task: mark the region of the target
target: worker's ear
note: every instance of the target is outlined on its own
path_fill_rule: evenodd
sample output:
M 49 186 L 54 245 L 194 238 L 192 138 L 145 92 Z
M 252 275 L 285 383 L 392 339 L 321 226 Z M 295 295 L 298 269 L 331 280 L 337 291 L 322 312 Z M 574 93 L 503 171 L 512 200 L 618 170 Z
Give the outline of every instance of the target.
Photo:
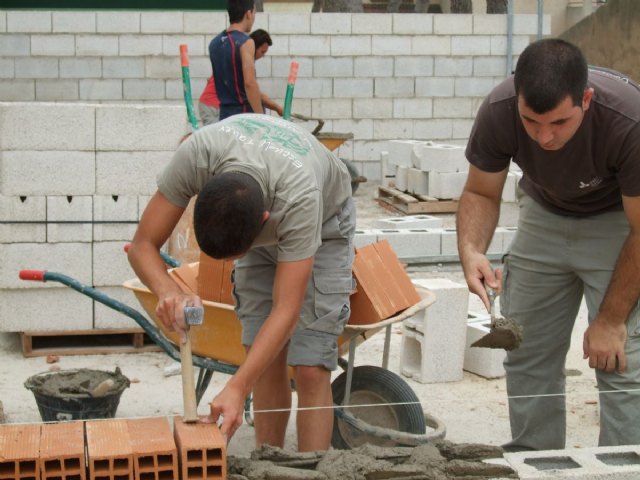
M 262 216 L 263 222 L 264 223 L 266 223 L 270 216 L 269 211 L 264 211 Z
M 583 112 L 588 110 L 594 93 L 594 89 L 592 88 L 586 88 L 584 92 L 582 102 L 582 108 Z

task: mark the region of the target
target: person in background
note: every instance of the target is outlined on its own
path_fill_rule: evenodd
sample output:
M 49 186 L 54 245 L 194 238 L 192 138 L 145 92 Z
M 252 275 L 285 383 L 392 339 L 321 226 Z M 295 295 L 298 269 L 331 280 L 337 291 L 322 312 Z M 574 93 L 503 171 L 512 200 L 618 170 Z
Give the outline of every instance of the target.
M 199 99 L 199 103 L 198 107 L 201 121 L 203 126 L 219 121 L 220 102 L 216 92 L 213 76 L 210 76 L 206 85 Z M 272 44 L 272 40 L 268 32 L 262 29 L 256 29 L 250 35 L 255 44 L 255 60 L 262 58 L 267 54 L 269 48 Z M 282 116 L 283 110 L 282 106 L 270 99 L 265 93 L 261 92 L 262 103 L 264 107 L 275 111 Z
M 574 324 L 583 296 L 587 304 L 589 324 L 583 336 L 583 356 L 594 370 L 600 395 L 600 446 L 640 444 L 640 314 L 638 303 L 640 292 L 640 89 L 635 83 L 617 72 L 589 67 L 579 48 L 561 39 L 544 39 L 528 45 L 519 57 L 514 75 L 495 87 L 482 104 L 473 125 L 465 154 L 470 163 L 468 178 L 458 205 L 457 222 L 459 256 L 470 291 L 481 297 L 488 309 L 487 286 L 501 291 L 501 314 L 523 326 L 523 341 L 519 348 L 508 352 L 505 363 L 512 440 L 505 445 L 506 451 L 564 449 L 566 436 L 565 363 Z M 501 195 L 511 160 L 523 169 L 519 195 L 519 223 L 516 235 L 503 264 L 504 271 L 494 270 L 485 255 L 498 221 Z

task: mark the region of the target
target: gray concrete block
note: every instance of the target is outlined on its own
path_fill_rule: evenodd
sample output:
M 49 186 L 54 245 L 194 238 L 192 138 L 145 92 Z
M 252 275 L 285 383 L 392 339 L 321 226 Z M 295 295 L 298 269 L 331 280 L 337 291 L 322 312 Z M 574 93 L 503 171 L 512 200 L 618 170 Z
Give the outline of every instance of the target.
M 396 168 L 395 188 L 405 193 L 408 189 L 408 174 L 410 167 L 402 165 L 398 165 Z
M 96 13 L 89 11 L 52 11 L 52 31 L 55 33 L 96 33 Z
M 93 307 L 91 299 L 67 287 L 61 288 L 59 283 L 51 283 L 57 288 L 9 289 L 0 290 L 0 294 L 3 300 L 0 304 L 0 331 L 5 332 L 86 330 L 93 328 Z M 37 282 L 40 287 L 44 284 Z
M 380 77 L 374 79 L 375 96 L 383 98 L 392 98 L 413 97 L 415 92 L 414 88 L 415 80 L 411 78 Z
M 0 289 L 23 289 L 56 287 L 55 283 L 46 283 L 32 282 L 20 280 L 18 275 L 21 270 L 44 270 L 63 273 L 72 277 L 83 283 L 92 284 L 91 245 L 87 243 L 13 243 L 11 244 L 0 244 L 0 251 L 3 261 L 0 265 Z
M 6 101 L 31 101 L 35 99 L 35 80 L 22 80 L 8 79 L 6 80 L 0 80 L 0 98 Z
M 145 58 L 141 57 L 117 57 L 115 58 L 103 58 L 102 61 L 103 76 L 105 79 L 110 78 L 145 78 Z
M 158 175 L 171 159 L 173 152 L 98 152 L 96 156 L 96 182 L 95 193 L 102 195 L 153 195 L 157 189 L 156 179 Z
M 26 78 L 30 79 L 41 78 L 58 78 L 59 74 L 58 59 L 45 57 L 44 58 L 24 57 L 17 57 L 15 60 L 15 74 L 16 78 Z
M 140 33 L 140 12 L 116 11 L 97 11 L 97 33 Z
M 450 14 L 442 14 L 433 16 L 433 33 L 436 35 L 471 35 L 473 28 L 472 15 Z
M 119 51 L 119 39 L 117 35 L 76 35 L 76 54 L 79 56 L 102 56 L 104 57 L 117 56 Z
M 385 118 L 392 119 L 393 104 L 393 100 L 385 98 L 376 98 L 372 99 L 353 99 L 353 116 L 362 119 L 376 119 Z
M 107 241 L 105 242 L 96 242 L 92 244 L 93 256 L 93 284 L 98 287 L 107 286 L 118 286 L 128 279 L 136 277 L 128 261 L 127 256 L 124 251 L 125 241 Z
M 136 328 L 140 326 L 131 318 L 99 302 L 94 302 L 94 321 L 93 326 L 97 329 L 119 329 Z M 98 289 L 103 293 L 113 299 L 138 310 L 142 310 L 135 296 L 131 290 L 120 286 L 108 287 L 105 286 Z
M 431 76 L 434 74 L 433 61 L 433 57 L 419 56 L 412 56 L 410 57 L 397 57 L 394 59 L 395 63 L 395 76 L 402 76 L 415 77 L 420 76 Z
M 451 46 L 450 37 L 443 35 L 425 35 L 421 36 L 414 36 L 412 39 L 412 46 L 411 53 L 417 55 L 426 55 L 449 56 L 451 53 Z
M 40 102 L 55 101 L 73 101 L 79 99 L 79 83 L 76 79 L 70 80 L 60 80 L 38 79 L 35 84 L 36 92 L 36 100 Z
M 467 179 L 467 172 L 452 172 L 442 173 L 435 171 L 430 171 L 428 175 L 428 195 L 435 198 L 442 199 L 459 199 Z
M 143 11 L 140 15 L 140 19 L 141 33 L 181 33 L 183 30 L 183 12 L 179 11 Z
M 415 215 L 411 215 L 379 218 L 374 223 L 374 228 L 383 229 L 387 228 L 398 229 L 437 229 L 442 227 L 442 219 L 433 215 L 421 214 L 417 214 Z
M 354 61 L 354 77 L 371 77 L 374 71 L 376 77 L 390 77 L 394 75 L 394 58 L 389 56 L 363 57 L 357 56 Z
M 442 230 L 441 235 L 441 251 L 442 255 L 458 255 L 457 240 L 457 233 L 455 228 L 447 228 Z
M 26 56 L 30 55 L 30 36 L 22 34 L 7 34 L 2 36 L 2 42 L 0 42 L 0 55 L 5 56 Z
M 486 378 L 500 378 L 504 376 L 505 372 L 503 362 L 506 356 L 506 352 L 501 349 L 496 349 L 471 347 L 471 344 L 488 334 L 490 330 L 490 316 L 487 314 L 469 312 L 469 318 L 467 323 L 465 351 L 463 368 L 467 371 Z
M 158 55 L 162 54 L 162 35 L 123 35 L 119 37 L 119 54 L 122 56 L 137 56 Z
M 0 31 L 1 33 L 5 33 L 6 31 L 6 12 L 4 11 L 0 11 Z
M 333 80 L 334 92 L 334 96 L 340 98 L 338 97 L 360 98 L 364 97 L 369 98 L 373 96 L 373 79 L 359 78 L 336 78 Z
M 365 13 L 351 13 L 352 29 L 352 34 L 356 35 L 371 34 L 392 34 L 392 16 L 386 15 L 372 15 Z
M 388 55 L 395 56 L 403 55 L 411 49 L 411 36 L 390 35 L 371 35 L 371 55 L 377 55 L 384 56 Z
M 137 196 L 96 195 L 94 198 L 94 207 L 93 216 L 95 223 L 93 229 L 93 237 L 94 241 L 109 241 L 120 240 L 129 241 L 132 239 L 137 227 L 138 217 L 138 200 Z
M 0 58 L 0 78 L 14 79 L 15 74 L 15 62 L 13 58 Z
M 354 247 L 358 248 L 377 242 L 377 235 L 375 230 L 356 230 L 354 238 Z
M 323 13 L 323 15 L 311 15 L 310 33 L 324 35 L 322 34 L 339 35 L 347 35 L 351 34 L 351 16 L 347 16 L 339 13 Z
M 203 35 L 165 35 L 163 37 L 163 55 L 171 56 L 175 63 L 176 58 L 175 57 L 180 55 L 180 45 L 186 44 L 190 61 L 190 62 L 198 56 L 206 56 L 206 59 L 209 63 L 208 50 L 208 45 L 211 39 L 207 36 Z
M 349 37 L 345 36 L 332 36 L 330 43 L 330 52 L 331 56 L 355 56 L 353 57 L 371 55 L 371 41 L 369 37 L 365 36 L 353 36 Z
M 467 119 L 474 116 L 474 104 L 475 98 L 462 98 L 458 97 L 452 98 L 441 98 L 443 97 L 433 99 L 433 116 L 436 118 L 442 117 Z
M 630 446 L 596 447 L 528 452 L 505 453 L 504 457 L 522 480 L 570 479 L 593 480 L 628 480 L 640 478 L 640 447 L 636 445 Z
M 92 57 L 76 57 L 72 58 L 61 58 L 59 62 L 60 74 L 60 78 L 100 78 L 102 75 L 102 61 L 100 58 Z
M 46 218 L 46 201 L 44 196 L 33 196 L 25 197 L 0 195 L 0 221 L 0 243 L 11 243 L 28 242 L 37 243 L 46 241 L 46 227 L 44 223 L 39 224 L 36 222 L 44 222 Z M 20 222 L 35 222 L 33 223 L 18 223 Z
M 432 173 L 427 172 L 411 167 L 409 167 L 407 171 L 408 176 L 407 183 L 407 189 L 411 194 L 418 195 L 430 195 L 429 182 L 429 178 Z
M 207 45 L 213 36 L 214 32 L 220 32 L 228 25 L 227 14 L 228 13 L 220 11 L 216 12 L 202 11 L 184 11 L 184 31 L 194 34 L 198 33 L 207 35 Z
M 52 243 L 65 242 L 92 242 L 93 218 L 93 196 L 47 196 L 47 241 Z M 56 223 L 59 222 L 72 222 L 80 222 L 76 224 Z
M 89 80 L 81 79 L 79 83 L 80 97 L 83 100 L 97 101 L 104 100 L 122 100 L 123 94 L 122 80 L 118 79 L 98 80 Z
M 91 105 L 71 104 L 45 104 L 2 102 L 0 106 L 0 150 L 85 150 L 90 151 L 95 148 L 95 107 Z
M 427 256 L 436 256 L 440 255 L 440 231 L 435 229 L 374 229 L 377 235 L 379 240 L 388 240 L 394 250 L 399 258 L 411 258 Z
M 52 15 L 51 11 L 17 10 L 15 11 L 8 11 L 6 14 L 7 27 L 6 32 L 12 32 L 43 33 L 48 33 L 52 31 Z
M 165 81 L 162 79 L 123 79 L 123 98 L 133 100 L 161 100 L 165 98 Z
M 27 242 L 32 243 L 43 243 L 47 241 L 46 224 L 33 224 L 29 223 L 25 224 L 9 224 L 0 224 L 0 243 L 23 243 Z
M 352 99 L 347 99 L 322 98 L 318 99 L 312 99 L 312 116 L 315 118 L 331 119 L 338 118 L 338 119 L 352 116 Z
M 412 159 L 414 154 L 414 150 L 421 149 L 425 142 L 417 140 L 391 140 L 388 142 L 389 162 L 390 164 L 408 167 L 414 167 Z
M 424 77 L 424 78 L 415 78 L 415 97 L 451 97 L 455 95 L 454 90 L 455 86 L 453 78 L 445 77 Z M 426 138 L 451 138 L 449 137 L 423 137 Z
M 463 146 L 448 144 L 444 144 L 433 142 L 420 142 L 411 152 L 411 161 L 413 166 L 427 172 L 435 172 L 446 173 L 467 171 L 469 165 L 464 153 L 465 149 Z
M 413 127 L 414 123 L 412 119 L 373 119 L 373 138 L 380 142 L 389 139 L 406 139 L 413 138 Z
M 393 35 L 429 35 L 433 33 L 433 16 L 420 14 L 393 14 Z
M 31 55 L 36 56 L 71 56 L 75 54 L 75 35 L 58 34 L 56 35 L 32 35 L 31 40 Z
M 291 35 L 289 41 L 289 53 L 293 56 L 328 56 L 332 54 L 331 47 L 331 37 L 327 35 L 309 35 L 305 36 L 299 35 Z
M 92 195 L 95 190 L 95 156 L 94 152 L 60 151 L 5 151 L 0 153 L 0 192 L 5 195 Z
M 177 147 L 180 139 L 187 130 L 187 121 L 183 106 L 157 106 L 101 105 L 96 108 L 96 148 L 105 151 L 174 151 Z M 108 194 L 118 192 L 102 192 Z M 140 128 L 143 124 L 144 128 Z
M 454 83 L 455 95 L 461 97 L 484 97 L 492 90 L 495 85 L 494 79 L 489 78 L 477 77 L 472 79 L 466 78 L 455 78 Z

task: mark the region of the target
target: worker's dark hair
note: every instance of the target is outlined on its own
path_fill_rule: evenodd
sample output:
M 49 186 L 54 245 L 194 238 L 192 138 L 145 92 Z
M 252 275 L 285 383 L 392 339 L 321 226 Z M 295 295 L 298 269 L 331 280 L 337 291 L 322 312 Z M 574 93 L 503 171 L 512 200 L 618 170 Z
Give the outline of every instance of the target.
M 574 106 L 581 106 L 588 76 L 588 66 L 585 58 L 580 49 L 574 45 L 561 39 L 544 39 L 535 42 L 526 47 L 521 54 L 517 63 L 514 80 L 516 94 L 522 97 L 525 102 L 535 113 L 542 114 L 553 109 L 569 95 L 572 100 Z
M 250 35 L 253 40 L 255 44 L 255 48 L 258 49 L 262 45 L 266 43 L 268 46 L 272 46 L 272 40 L 268 32 L 262 29 L 255 29 Z
M 231 24 L 238 23 L 243 20 L 245 13 L 254 9 L 255 4 L 254 0 L 228 0 L 227 11 L 229 16 L 229 20 Z
M 198 195 L 195 203 L 193 224 L 196 239 L 201 250 L 206 254 L 216 259 L 224 259 L 246 253 L 261 230 L 263 223 L 263 214 L 265 210 L 263 194 L 259 184 L 249 175 L 237 172 L 228 172 L 215 175 L 208 181 Z

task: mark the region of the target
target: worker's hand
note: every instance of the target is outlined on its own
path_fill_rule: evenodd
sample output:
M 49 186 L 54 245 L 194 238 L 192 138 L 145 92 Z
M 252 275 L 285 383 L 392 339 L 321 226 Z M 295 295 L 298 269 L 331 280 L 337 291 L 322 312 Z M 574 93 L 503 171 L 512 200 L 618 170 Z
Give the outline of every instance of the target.
M 279 105 L 280 104 L 275 104 L 275 109 L 278 114 L 278 115 L 282 117 L 284 112 L 283 106 Z
M 502 287 L 502 269 L 497 269 L 494 271 L 489 261 L 485 255 L 477 253 L 466 255 L 462 261 L 463 268 L 466 282 L 470 291 L 480 297 L 488 311 L 490 310 L 489 299 L 486 290 L 487 286 L 491 288 L 499 295 Z
M 244 411 L 244 407 L 246 395 L 239 389 L 235 389 L 230 380 L 225 387 L 213 400 L 210 405 L 210 415 L 209 422 L 216 423 L 220 426 L 220 430 L 228 443 L 237 430 L 243 424 Z
M 589 326 L 585 332 L 583 340 L 583 359 L 589 359 L 589 366 L 596 369 L 603 370 L 609 373 L 616 371 L 622 374 L 626 369 L 626 358 L 624 350 L 627 334 L 626 323 L 609 322 L 598 316 Z
M 170 293 L 165 295 L 160 298 L 156 307 L 156 316 L 169 331 L 176 332 L 180 337 L 181 344 L 186 343 L 186 333 L 189 328 L 185 321 L 184 314 L 184 308 L 188 306 L 191 307 L 202 307 L 201 299 L 196 295 L 181 293 Z

